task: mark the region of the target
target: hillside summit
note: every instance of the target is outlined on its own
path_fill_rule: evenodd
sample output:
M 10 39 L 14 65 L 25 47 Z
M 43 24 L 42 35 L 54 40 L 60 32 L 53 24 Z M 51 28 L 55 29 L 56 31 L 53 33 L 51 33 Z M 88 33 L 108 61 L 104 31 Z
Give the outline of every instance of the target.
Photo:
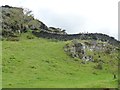
M 2 33 L 1 33 L 3 37 L 7 38 L 10 37 L 17 37 L 18 32 L 20 34 L 21 34 L 26 32 L 30 30 L 32 30 L 33 34 L 38 37 L 40 37 L 52 39 L 65 40 L 65 41 L 68 40 L 78 39 L 85 40 L 101 40 L 101 41 L 110 43 L 110 44 L 119 46 L 119 41 L 118 41 L 113 37 L 111 37 L 105 34 L 99 33 L 86 33 L 72 34 L 68 34 L 64 31 L 67 31 L 60 28 L 50 27 L 49 27 L 46 25 L 41 21 L 37 19 L 35 19 L 33 15 L 32 15 L 30 10 L 29 9 L 25 9 L 17 7 L 13 7 L 6 5 L 1 7 L 0 8 L 1 10 L 2 8 L 2 19 L 3 17 L 2 26 Z
M 60 28 L 54 27 L 49 27 L 39 20 L 34 18 L 29 9 L 25 9 L 18 7 L 14 7 L 6 5 L 1 7 L 2 11 L 2 29 L 0 33 L 2 36 L 2 82 L 3 88 L 87 88 L 118 88 L 118 69 L 120 57 L 119 58 L 120 50 L 120 42 L 113 37 L 100 33 L 87 33 L 71 34 L 67 34 L 65 30 Z

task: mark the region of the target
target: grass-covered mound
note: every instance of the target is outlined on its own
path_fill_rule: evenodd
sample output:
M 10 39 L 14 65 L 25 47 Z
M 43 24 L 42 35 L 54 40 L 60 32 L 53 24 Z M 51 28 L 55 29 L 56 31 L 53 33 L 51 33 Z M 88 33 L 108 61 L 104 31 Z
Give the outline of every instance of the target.
M 2 38 L 0 37 L 2 44 L 2 80 L 3 88 L 30 88 L 28 87 L 37 88 L 61 88 L 59 87 L 68 88 L 107 88 L 116 88 L 118 84 L 117 83 L 118 76 L 117 75 L 118 61 L 119 57 L 118 56 L 118 52 L 119 48 L 113 48 L 120 45 L 119 41 L 115 40 L 114 38 L 104 34 L 96 33 L 87 33 L 73 34 L 69 35 L 63 30 L 59 28 L 49 27 L 39 20 L 34 18 L 34 17 L 29 9 L 25 11 L 25 9 L 17 7 L 13 7 L 6 5 L 1 7 L 0 8 L 2 11 L 2 29 L 0 33 L 1 36 L 3 36 Z M 95 49 L 95 51 L 90 47 L 94 46 L 89 41 L 93 40 L 97 41 L 97 46 Z M 98 50 L 104 42 L 107 44 L 107 47 L 104 47 L 104 49 Z M 72 44 L 73 39 L 79 39 L 79 43 L 78 44 L 76 43 Z M 87 47 L 83 44 L 87 44 L 88 48 L 87 48 L 83 50 L 81 48 L 80 49 L 81 45 Z M 89 57 L 90 62 L 89 61 L 84 57 Z M 66 45 L 68 45 L 68 48 L 65 48 Z M 88 61 L 83 61 L 84 59 L 83 58 Z M 43 39 L 43 38 L 47 38 L 48 39 Z M 91 61 L 90 59 L 91 57 L 92 59 Z M 73 47 L 75 46 L 76 48 Z M 116 49 L 118 50 L 113 50 Z M 70 49 L 70 54 L 69 52 Z
M 114 79 L 113 74 L 113 72 L 117 72 L 117 66 L 113 68 L 112 63 L 110 65 L 110 56 L 111 55 L 107 54 L 104 56 L 101 54 L 106 63 L 103 65 L 103 69 L 98 69 L 94 68 L 97 64 L 93 62 L 87 62 L 86 64 L 80 63 L 83 61 L 81 60 L 76 60 L 76 58 L 73 58 L 68 55 L 64 51 L 64 46 L 71 41 L 61 41 L 51 40 L 33 37 L 32 39 L 26 38 L 29 36 L 27 35 L 22 35 L 19 41 L 3 41 L 2 44 L 3 48 L 2 46 L 3 53 L 2 51 L 3 58 L 2 56 L 3 74 L 3 88 L 9 88 L 7 87 L 14 88 L 19 88 L 17 87 L 23 88 L 27 87 L 38 88 L 62 88 L 60 87 L 69 88 L 107 88 L 116 88 L 118 84 L 117 83 L 117 79 Z M 117 59 L 113 59 L 116 60 L 115 63 L 112 59 L 112 62 L 113 62 L 117 65 Z M 116 56 L 118 54 L 116 53 L 111 54 Z

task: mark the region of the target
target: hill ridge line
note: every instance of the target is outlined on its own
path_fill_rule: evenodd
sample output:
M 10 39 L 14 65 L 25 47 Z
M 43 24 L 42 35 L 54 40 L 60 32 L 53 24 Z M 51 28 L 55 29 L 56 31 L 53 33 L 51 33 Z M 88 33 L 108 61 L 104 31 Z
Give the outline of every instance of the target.
M 86 33 L 72 34 L 60 34 L 50 33 L 45 31 L 35 32 L 37 31 L 32 31 L 32 32 L 35 36 L 49 39 L 53 39 L 65 41 L 70 40 L 76 39 L 87 40 L 100 40 L 104 42 L 108 42 L 110 44 L 114 45 L 118 45 L 119 47 L 120 41 L 117 40 L 113 37 L 111 37 L 105 34 L 99 33 Z

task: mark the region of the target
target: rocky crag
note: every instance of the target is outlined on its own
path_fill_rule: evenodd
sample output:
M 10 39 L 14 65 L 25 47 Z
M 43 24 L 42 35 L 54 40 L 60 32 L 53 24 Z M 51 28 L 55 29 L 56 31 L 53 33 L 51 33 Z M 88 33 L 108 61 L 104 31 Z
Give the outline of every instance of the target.
M 35 36 L 45 38 L 51 39 L 64 40 L 64 41 L 69 40 L 77 39 L 84 40 L 98 40 L 103 42 L 107 42 L 112 45 L 120 46 L 120 42 L 117 40 L 113 38 L 115 37 L 111 37 L 105 34 L 99 33 L 87 33 L 71 34 L 67 34 L 65 31 L 67 30 L 62 30 L 61 28 L 49 27 L 39 20 L 34 18 L 34 16 L 32 15 L 30 10 L 26 10 L 22 8 L 17 7 L 13 7 L 6 5 L 5 6 L 1 6 L 0 8 L 2 11 L 2 33 L 1 33 L 3 37 L 4 38 L 15 37 L 19 37 L 20 35 L 20 34 L 28 32 L 30 30 L 32 30 L 32 32 Z
M 100 61 L 104 62 L 101 57 L 104 57 L 101 55 L 105 54 L 103 55 L 112 55 L 113 53 L 117 53 L 119 50 L 119 48 L 115 46 L 108 44 L 110 43 L 98 41 L 92 40 L 84 40 L 84 41 L 73 39 L 75 40 L 73 40 L 65 45 L 64 47 L 64 51 L 70 56 L 73 58 L 75 58 L 83 60 L 84 62 L 88 61 L 95 62 L 102 62 Z M 118 59 L 118 57 L 112 57 L 110 58 L 114 58 Z

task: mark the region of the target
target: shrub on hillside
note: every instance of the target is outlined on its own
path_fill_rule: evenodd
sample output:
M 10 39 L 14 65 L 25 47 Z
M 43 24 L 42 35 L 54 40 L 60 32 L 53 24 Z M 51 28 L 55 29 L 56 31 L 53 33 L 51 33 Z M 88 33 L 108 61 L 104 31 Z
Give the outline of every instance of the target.
M 58 42 L 60 40 L 54 39 L 47 38 L 54 42 Z
M 106 54 L 110 54 L 111 53 L 111 49 L 106 49 L 105 52 Z
M 103 69 L 103 64 L 100 62 L 93 68 L 101 70 Z
M 27 35 L 27 39 L 34 39 L 34 36 L 32 35 Z
M 9 37 L 5 40 L 10 41 L 18 41 L 21 40 L 17 37 Z

